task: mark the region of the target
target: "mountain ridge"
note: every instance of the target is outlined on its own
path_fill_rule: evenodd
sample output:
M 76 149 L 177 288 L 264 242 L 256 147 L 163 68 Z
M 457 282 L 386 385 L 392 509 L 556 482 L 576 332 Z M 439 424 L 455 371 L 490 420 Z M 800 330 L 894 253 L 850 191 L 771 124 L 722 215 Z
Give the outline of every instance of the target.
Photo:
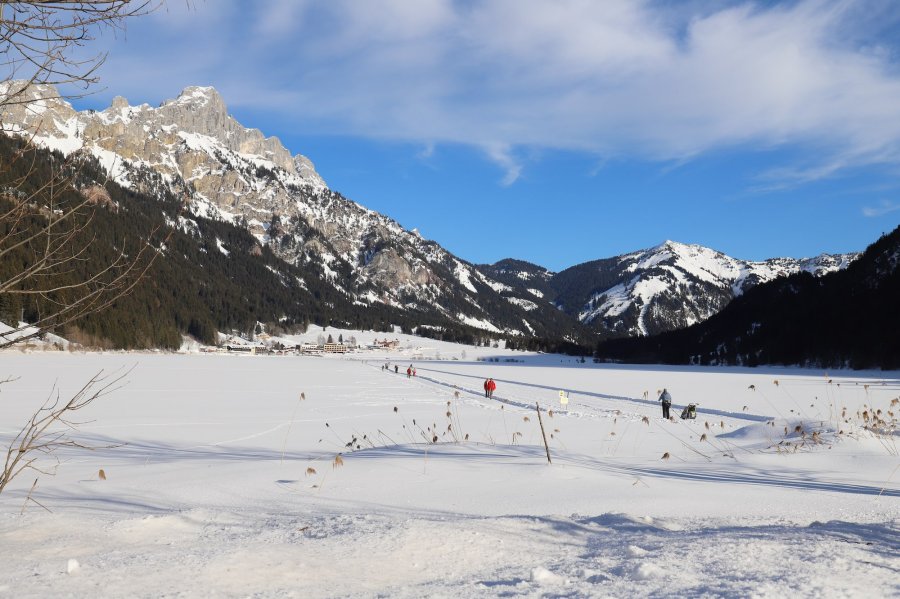
M 818 277 L 806 270 L 754 286 L 712 317 L 687 328 L 666 332 L 653 337 L 608 340 L 597 345 L 596 355 L 600 360 L 640 363 L 694 364 L 755 366 L 761 364 L 801 365 L 805 366 L 897 369 L 900 365 L 900 340 L 895 333 L 900 327 L 900 312 L 896 308 L 900 303 L 900 226 L 873 243 L 846 268 Z
M 559 309 L 575 317 L 584 324 L 599 330 L 600 337 L 641 336 L 684 327 L 706 319 L 750 288 L 760 283 L 799 272 L 808 272 L 817 276 L 846 268 L 859 254 L 823 254 L 810 258 L 773 258 L 763 261 L 741 260 L 704 246 L 667 240 L 657 245 L 617 256 L 584 262 L 555 273 L 527 262 L 508 259 L 480 267 L 496 276 L 504 276 L 506 284 L 515 284 L 518 280 L 541 280 L 540 292 Z M 527 291 L 527 286 L 520 285 L 520 292 Z M 516 272 L 517 266 L 526 270 Z
M 245 128 L 229 115 L 220 95 L 211 88 L 193 86 L 155 108 L 145 104 L 133 108 L 120 96 L 106 110 L 77 112 L 49 86 L 35 86 L 24 91 L 32 102 L 5 108 L 2 122 L 13 124 L 13 132 L 27 132 L 36 144 L 70 155 L 80 151 L 95 156 L 118 184 L 152 195 L 170 192 L 183 194 L 193 215 L 216 218 L 242 226 L 291 265 L 320 264 L 328 280 L 352 301 L 364 305 L 378 303 L 400 309 L 430 313 L 452 322 L 474 326 L 496 334 L 574 335 L 575 324 L 549 306 L 524 304 L 504 296 L 505 285 L 487 278 L 466 261 L 452 255 L 436 243 L 405 229 L 392 219 L 368 209 L 329 189 L 304 155 L 291 156 L 276 137 L 265 137 L 258 130 Z
M 709 317 L 751 285 L 809 267 L 820 274 L 849 262 L 851 257 L 832 257 L 830 264 L 814 261 L 805 266 L 795 259 L 771 259 L 764 268 L 700 246 L 667 241 L 653 248 L 576 265 L 556 273 L 525 261 L 510 259 L 490 265 L 474 265 L 385 216 L 364 207 L 329 188 L 307 156 L 291 154 L 275 136 L 266 137 L 260 130 L 245 127 L 229 115 L 223 97 L 211 86 L 192 86 L 154 108 L 146 104 L 132 106 L 120 95 L 103 111 L 77 111 L 50 86 L 35 86 L 21 90 L 28 103 L 5 107 L 2 118 L 7 131 L 32 134 L 36 144 L 65 153 L 86 152 L 96 157 L 117 183 L 150 195 L 183 194 L 193 215 L 225 220 L 247 229 L 258 241 L 292 266 L 315 264 L 328 282 L 360 307 L 376 304 L 426 314 L 500 335 L 548 336 L 575 339 L 582 325 L 599 337 L 645 335 L 688 325 Z M 177 226 L 192 228 L 190 215 Z

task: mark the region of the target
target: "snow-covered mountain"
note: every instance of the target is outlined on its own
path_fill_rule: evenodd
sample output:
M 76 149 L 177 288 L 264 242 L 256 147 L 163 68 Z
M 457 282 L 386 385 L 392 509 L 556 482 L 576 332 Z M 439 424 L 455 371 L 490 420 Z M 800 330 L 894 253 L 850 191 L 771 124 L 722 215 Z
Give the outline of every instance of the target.
M 820 368 L 891 369 L 900 368 L 900 338 L 890 332 L 900 330 L 900 260 L 900 226 L 873 243 L 845 269 L 823 277 L 810 276 L 810 272 L 834 266 L 826 259 L 803 263 L 799 273 L 759 284 L 728 304 L 721 312 L 696 326 L 668 334 L 664 340 L 635 338 L 610 340 L 598 345 L 597 358 L 616 361 L 688 364 L 742 365 L 749 366 L 768 364 L 816 366 Z
M 576 316 L 582 322 L 612 334 L 626 336 L 642 336 L 685 327 L 704 320 L 718 312 L 734 298 L 757 284 L 801 271 L 809 272 L 817 276 L 845 268 L 859 254 L 825 255 L 807 259 L 775 258 L 764 261 L 744 261 L 702 246 L 667 241 L 655 247 L 608 259 L 585 263 L 565 270 L 552 277 L 549 284 L 557 292 L 554 301 L 559 308 Z
M 229 115 L 222 97 L 212 87 L 191 87 L 157 107 L 131 105 L 119 96 L 104 111 L 77 111 L 50 86 L 29 86 L 12 81 L 0 89 L 0 98 L 15 96 L 19 101 L 5 104 L 0 113 L 0 126 L 7 132 L 26 134 L 39 145 L 70 155 L 78 153 L 94 156 L 117 183 L 146 194 L 179 193 L 192 213 L 241 225 L 285 261 L 296 266 L 315 265 L 309 276 L 322 277 L 361 309 L 376 304 L 427 315 L 442 322 L 464 324 L 491 332 L 572 338 L 578 320 L 605 336 L 644 335 L 680 328 L 710 317 L 750 286 L 803 269 L 819 274 L 844 267 L 854 256 L 822 256 L 810 260 L 776 259 L 760 262 L 741 261 L 704 247 L 667 242 L 651 249 L 579 265 L 556 274 L 524 261 L 508 260 L 477 268 L 382 214 L 366 209 L 329 188 L 306 156 L 291 154 L 276 137 L 266 137 L 259 130 L 244 127 Z M 198 230 L 188 214 L 176 225 L 187 231 Z
M 266 137 L 258 130 L 244 127 L 228 114 L 222 97 L 211 87 L 188 87 L 175 99 L 154 107 L 145 104 L 133 106 L 118 96 L 106 110 L 77 112 L 50 86 L 26 87 L 12 81 L 0 95 L 18 94 L 19 101 L 6 106 L 0 116 L 5 131 L 27 133 L 37 144 L 70 155 L 79 151 L 96 157 L 117 183 L 144 193 L 159 193 L 162 188 L 183 194 L 191 213 L 241 224 L 284 260 L 299 266 L 311 262 L 322 267 L 328 281 L 361 306 L 378 303 L 404 310 L 414 310 L 493 332 L 532 334 L 568 333 L 575 321 L 566 323 L 548 303 L 509 296 L 510 288 L 393 220 L 349 200 L 329 189 L 308 158 L 290 153 L 276 137 Z M 192 229 L 189 217 L 180 226 Z
M 526 261 L 511 259 L 505 259 L 490 265 L 479 265 L 478 268 L 489 277 L 504 284 L 512 291 L 523 298 L 524 301 L 546 302 L 556 294 L 550 284 L 555 274 L 545 268 Z

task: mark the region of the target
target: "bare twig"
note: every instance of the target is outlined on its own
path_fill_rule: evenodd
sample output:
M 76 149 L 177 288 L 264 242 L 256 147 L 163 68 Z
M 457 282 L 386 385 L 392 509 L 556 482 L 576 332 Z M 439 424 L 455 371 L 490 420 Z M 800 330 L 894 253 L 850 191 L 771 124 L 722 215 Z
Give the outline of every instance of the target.
M 102 370 L 95 375 L 77 392 L 66 401 L 61 401 L 58 388 L 54 386 L 41 408 L 37 410 L 10 443 L 0 477 L 0 494 L 8 484 L 24 471 L 29 469 L 44 474 L 54 473 L 37 461 L 42 458 L 55 460 L 54 468 L 60 463 L 55 451 L 64 448 L 96 449 L 69 437 L 70 433 L 76 430 L 81 423 L 70 419 L 73 413 L 86 407 L 97 399 L 104 397 L 120 389 L 125 378 L 131 371 L 133 367 L 123 372 L 119 371 L 105 375 Z

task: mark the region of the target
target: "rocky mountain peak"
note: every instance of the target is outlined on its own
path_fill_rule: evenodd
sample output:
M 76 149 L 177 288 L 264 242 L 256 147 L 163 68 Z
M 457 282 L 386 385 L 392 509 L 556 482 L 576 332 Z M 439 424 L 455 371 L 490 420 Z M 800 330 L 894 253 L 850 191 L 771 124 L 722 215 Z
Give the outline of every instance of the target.
M 326 188 L 326 183 L 316 171 L 313 162 L 305 156 L 298 154 L 293 157 L 293 163 L 297 176 L 316 187 Z
M 25 80 L 12 80 L 0 83 L 0 99 L 3 103 L 12 102 L 30 102 L 36 100 L 53 100 L 62 101 L 58 92 L 54 86 L 43 84 L 32 84 Z
M 127 99 L 122 96 L 115 96 L 112 101 L 111 108 L 115 111 L 121 111 L 130 107 Z
M 162 106 L 174 104 L 181 105 L 187 105 L 195 109 L 217 112 L 227 114 L 227 108 L 223 99 L 216 89 L 211 86 L 188 86 L 182 90 L 176 99 L 163 102 Z
M 722 253 L 710 248 L 696 244 L 688 244 L 671 240 L 665 240 L 665 241 L 643 252 L 648 255 L 657 255 L 661 253 L 668 253 L 676 257 L 687 258 L 694 258 L 702 255 L 712 257 L 725 256 Z
M 255 131 L 259 134 L 253 137 L 263 137 L 261 133 L 255 130 L 247 130 L 228 115 L 227 108 L 221 97 L 213 87 L 194 87 L 186 87 L 175 100 L 167 100 L 161 104 L 157 111 L 164 122 L 177 125 L 179 130 L 204 135 L 225 141 L 231 136 L 249 131 Z M 239 148 L 232 148 L 239 151 Z
M 75 113 L 70 104 L 62 98 L 54 86 L 41 84 L 31 84 L 26 80 L 12 80 L 0 84 L 0 131 L 19 131 L 26 130 L 46 134 L 56 133 L 56 119 L 47 117 L 57 117 L 68 118 Z
M 27 81 L 13 81 L 0 88 L 0 102 L 4 93 L 11 99 L 5 106 L 0 103 L 0 122 L 8 132 L 28 132 L 37 144 L 66 153 L 82 150 L 97 157 L 115 180 L 124 186 L 143 185 L 147 178 L 138 172 L 148 168 L 160 174 L 167 183 L 178 189 L 190 188 L 203 211 L 228 220 L 239 217 L 256 223 L 260 214 L 278 212 L 292 214 L 298 211 L 291 189 L 308 185 L 316 190 L 328 189 L 310 161 L 301 155 L 294 156 L 276 137 L 267 137 L 258 129 L 245 127 L 229 115 L 222 97 L 214 88 L 206 86 L 188 86 L 174 99 L 166 100 L 157 107 L 144 104 L 133 106 L 123 97 L 117 95 L 107 109 L 76 112 L 51 85 L 29 85 Z

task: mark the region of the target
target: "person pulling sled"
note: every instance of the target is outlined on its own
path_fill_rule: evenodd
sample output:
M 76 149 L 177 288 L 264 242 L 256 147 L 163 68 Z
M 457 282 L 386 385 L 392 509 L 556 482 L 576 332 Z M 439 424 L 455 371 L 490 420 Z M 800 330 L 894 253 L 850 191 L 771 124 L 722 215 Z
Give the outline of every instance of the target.
M 670 418 L 670 409 L 672 401 L 671 396 L 665 387 L 660 394 L 658 399 L 661 403 L 662 407 L 662 416 L 665 420 Z

